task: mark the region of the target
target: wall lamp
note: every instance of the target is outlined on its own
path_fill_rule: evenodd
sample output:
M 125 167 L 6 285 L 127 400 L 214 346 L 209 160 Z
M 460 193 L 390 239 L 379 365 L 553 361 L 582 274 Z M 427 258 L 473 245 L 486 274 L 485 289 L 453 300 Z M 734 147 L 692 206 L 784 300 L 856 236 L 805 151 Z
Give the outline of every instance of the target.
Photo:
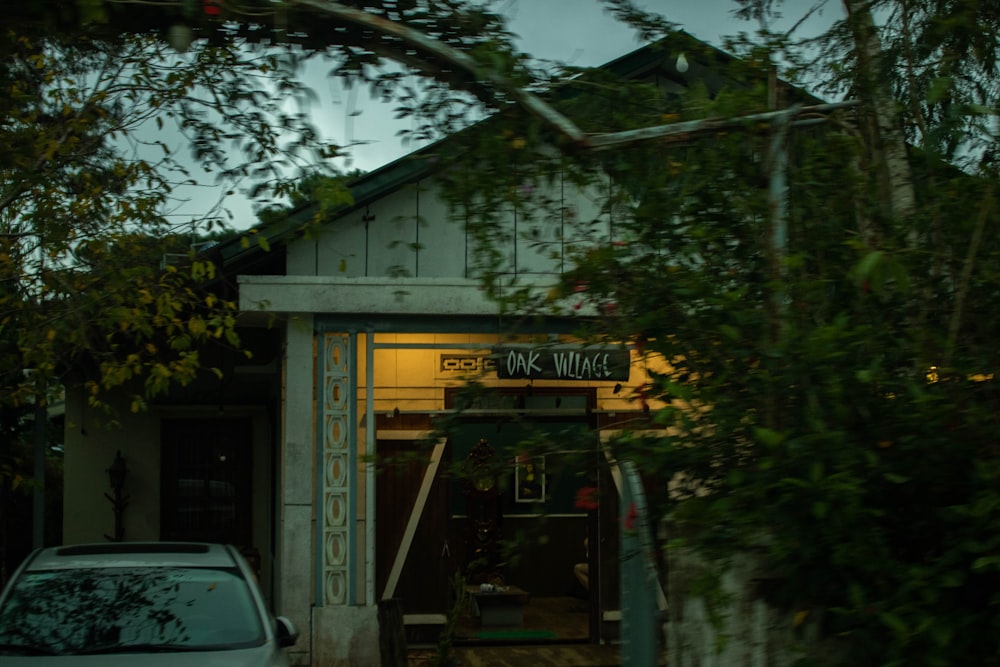
M 105 534 L 106 539 L 113 542 L 122 542 L 124 534 L 123 515 L 130 498 L 123 493 L 126 477 L 129 470 L 119 449 L 110 467 L 106 469 L 112 494 L 105 492 L 105 496 L 111 503 L 114 516 L 114 532 L 113 536 Z

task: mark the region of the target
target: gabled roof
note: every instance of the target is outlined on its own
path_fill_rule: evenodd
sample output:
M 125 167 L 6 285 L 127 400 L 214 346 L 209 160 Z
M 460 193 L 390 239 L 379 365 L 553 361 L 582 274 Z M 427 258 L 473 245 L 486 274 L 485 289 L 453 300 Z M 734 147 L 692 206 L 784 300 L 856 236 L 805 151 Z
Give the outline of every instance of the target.
M 737 58 L 681 30 L 637 49 L 597 68 L 622 78 L 633 80 L 654 77 L 658 83 L 686 88 L 694 82 L 701 82 L 712 96 L 728 86 L 741 84 L 726 75 L 726 70 Z M 446 137 L 439 141 L 417 150 L 360 177 L 349 186 L 353 202 L 336 211 L 338 216 L 357 210 L 433 173 L 439 167 L 432 158 L 442 142 L 451 139 Z M 294 239 L 317 212 L 317 204 L 310 203 L 293 210 L 285 219 L 256 227 L 256 234 L 260 234 L 269 246 L 276 246 Z M 214 248 L 228 274 L 255 263 L 266 250 L 251 235 L 249 246 L 245 240 L 247 235 L 242 233 Z M 803 91 L 786 84 L 785 89 L 791 99 L 808 103 L 820 101 Z M 682 52 L 689 65 L 684 72 L 678 71 L 676 62 Z

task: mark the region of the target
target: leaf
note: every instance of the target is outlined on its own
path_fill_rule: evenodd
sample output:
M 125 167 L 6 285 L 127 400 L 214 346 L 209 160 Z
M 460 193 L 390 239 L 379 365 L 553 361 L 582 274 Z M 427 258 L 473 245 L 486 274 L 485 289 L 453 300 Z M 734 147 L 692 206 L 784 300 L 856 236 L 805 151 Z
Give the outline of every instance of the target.
M 896 634 L 898 640 L 905 642 L 909 637 L 909 629 L 904 620 L 897 615 L 891 612 L 882 612 L 877 617 Z
M 719 326 L 719 328 L 722 334 L 726 337 L 733 341 L 738 341 L 741 337 L 739 330 L 731 325 L 725 324 Z
M 978 573 L 988 570 L 1000 570 L 1000 555 L 991 555 L 977 558 L 973 562 L 971 568 L 974 571 Z
M 104 6 L 103 0 L 77 0 L 77 5 L 81 24 L 94 23 L 106 23 L 108 20 L 108 16 Z
M 763 427 L 754 427 L 754 436 L 756 441 L 770 448 L 776 447 L 782 444 L 788 435 Z
M 870 279 L 876 269 L 884 256 L 883 251 L 871 251 L 864 256 L 855 266 L 852 271 L 852 276 L 856 283 L 860 284 Z
M 952 86 L 952 79 L 949 77 L 939 77 L 934 80 L 929 87 L 926 97 L 927 101 L 932 104 L 940 102 L 949 92 Z
M 972 103 L 965 106 L 970 115 L 995 115 L 998 113 L 996 109 L 991 108 L 981 104 Z
M 199 317 L 194 317 L 189 320 L 188 327 L 189 330 L 192 335 L 197 338 L 203 336 L 207 331 L 207 327 L 203 319 Z

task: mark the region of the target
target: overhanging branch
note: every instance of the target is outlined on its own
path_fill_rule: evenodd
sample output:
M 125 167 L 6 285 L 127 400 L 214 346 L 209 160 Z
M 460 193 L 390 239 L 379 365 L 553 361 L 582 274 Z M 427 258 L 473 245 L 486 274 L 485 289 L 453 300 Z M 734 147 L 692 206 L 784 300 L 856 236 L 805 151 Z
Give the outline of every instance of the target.
M 484 68 L 472 58 L 466 54 L 402 24 L 331 0 L 291 0 L 290 5 L 307 7 L 317 12 L 326 14 L 338 20 L 369 28 L 381 34 L 393 36 L 412 46 L 434 55 L 462 69 L 495 85 L 503 90 L 526 109 L 554 127 L 573 142 L 585 146 L 588 140 L 576 125 L 537 96 L 521 88 L 497 72 Z
M 604 150 L 653 139 L 686 138 L 692 135 L 704 134 L 754 123 L 768 124 L 784 119 L 795 117 L 824 115 L 838 109 L 857 106 L 856 100 L 843 102 L 791 108 L 731 118 L 700 119 L 619 132 L 594 135 L 587 138 L 586 145 L 595 150 Z M 816 118 L 802 118 L 798 120 L 789 120 L 790 125 L 815 123 Z

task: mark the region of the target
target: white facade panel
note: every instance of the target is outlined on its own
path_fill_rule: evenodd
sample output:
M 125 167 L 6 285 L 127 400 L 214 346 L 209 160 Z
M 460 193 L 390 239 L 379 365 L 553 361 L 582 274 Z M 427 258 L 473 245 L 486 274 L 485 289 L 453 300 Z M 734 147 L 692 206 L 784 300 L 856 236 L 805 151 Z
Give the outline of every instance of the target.
M 584 189 L 573 186 L 572 191 L 573 195 L 567 199 L 564 211 L 565 251 L 568 258 L 575 253 L 597 245 L 604 245 L 613 239 L 613 215 L 606 210 L 606 204 L 609 193 L 607 185 L 598 183 Z M 568 264 L 565 268 L 570 268 Z
M 372 204 L 369 208 L 367 255 L 368 276 L 382 276 L 415 277 L 417 269 L 417 259 L 416 246 L 418 238 L 419 190 L 418 185 L 409 185 Z
M 240 307 L 245 312 L 297 313 L 303 312 L 414 315 L 448 314 L 463 315 L 495 315 L 499 313 L 499 305 L 487 297 L 477 281 L 464 279 L 406 279 L 380 278 L 358 279 L 318 277 L 270 276 L 240 276 Z M 543 295 L 554 285 L 554 279 L 549 282 L 538 282 L 536 288 Z
M 290 243 L 288 251 L 288 275 L 354 278 L 473 278 L 484 267 L 478 266 L 474 239 L 466 230 L 462 212 L 453 210 L 441 197 L 434 178 L 406 186 L 363 208 L 350 212 L 323 226 L 319 238 L 300 238 Z M 553 182 L 523 185 L 515 204 L 508 202 L 491 237 L 499 251 L 500 265 L 486 268 L 510 275 L 557 275 L 570 268 L 566 258 L 574 250 L 608 242 L 613 234 L 612 216 L 604 209 L 605 189 L 600 183 L 585 191 L 557 177 Z
M 286 255 L 286 273 L 289 275 L 315 275 L 316 267 L 316 257 L 317 257 L 315 240 L 298 239 L 287 244 L 285 249 Z
M 519 203 L 514 224 L 516 270 L 518 274 L 533 273 L 558 273 L 562 271 L 565 213 L 566 207 L 573 194 L 565 191 L 561 178 L 554 182 L 541 184 L 522 184 Z
M 368 256 L 366 218 L 371 214 L 366 210 L 354 211 L 330 224 L 325 226 L 317 242 L 316 275 L 337 275 L 347 277 L 362 277 L 366 275 Z
M 437 184 L 432 178 L 420 183 L 418 207 L 420 222 L 417 232 L 419 236 L 419 248 L 416 277 L 438 278 L 455 277 L 466 277 L 468 271 L 467 252 L 467 239 L 464 222 L 454 216 L 448 204 L 440 197 Z
M 287 275 L 311 276 L 322 275 L 338 275 L 348 277 L 361 277 L 365 275 L 366 267 L 366 235 L 363 211 L 356 211 L 339 218 L 335 222 L 323 226 L 318 236 L 302 237 L 291 241 L 287 248 Z

